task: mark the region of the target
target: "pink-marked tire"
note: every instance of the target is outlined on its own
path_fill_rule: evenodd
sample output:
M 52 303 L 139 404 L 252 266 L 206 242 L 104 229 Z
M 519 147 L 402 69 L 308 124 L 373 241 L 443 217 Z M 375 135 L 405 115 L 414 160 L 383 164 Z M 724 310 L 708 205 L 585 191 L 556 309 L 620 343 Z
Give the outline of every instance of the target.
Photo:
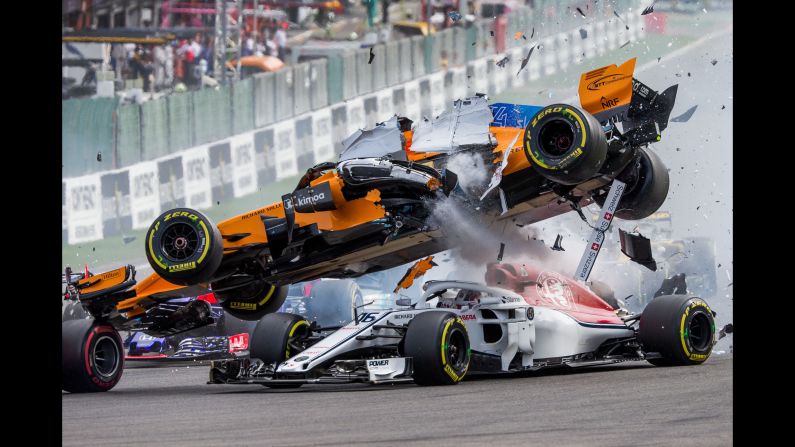
M 62 322 L 62 389 L 72 393 L 102 392 L 112 389 L 119 381 L 122 375 L 124 364 L 124 351 L 122 341 L 117 331 L 110 325 L 99 323 L 90 319 L 83 319 Z

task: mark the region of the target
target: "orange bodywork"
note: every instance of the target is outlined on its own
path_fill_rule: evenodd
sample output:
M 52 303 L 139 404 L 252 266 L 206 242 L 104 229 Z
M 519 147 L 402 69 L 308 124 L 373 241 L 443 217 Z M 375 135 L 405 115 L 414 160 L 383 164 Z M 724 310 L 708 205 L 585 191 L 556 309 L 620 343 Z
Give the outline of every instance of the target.
M 335 170 L 330 170 L 310 182 L 310 186 L 316 186 L 325 182 L 330 186 L 336 209 L 328 211 L 318 211 L 307 213 L 295 212 L 295 228 L 316 224 L 320 231 L 331 231 L 348 229 L 384 217 L 386 212 L 380 204 L 380 192 L 376 189 L 371 190 L 365 197 L 348 201 L 343 196 L 342 189 L 344 182 Z M 269 242 L 261 216 L 285 218 L 283 201 L 278 201 L 261 208 L 236 216 L 221 222 L 217 226 L 222 236 L 239 235 L 243 237 L 230 239 L 224 237 L 223 246 L 227 253 L 246 246 Z M 490 127 L 490 131 L 498 140 L 494 152 L 499 153 L 494 162 L 501 163 L 503 155 L 508 145 L 519 135 L 509 155 L 508 165 L 502 174 L 508 174 L 527 169 L 530 165 L 521 145 L 524 129 L 512 127 Z M 174 291 L 185 287 L 167 281 L 154 272 L 134 287 L 135 296 L 118 303 L 117 309 L 127 312 L 128 317 L 143 312 L 143 308 L 139 305 L 142 299 L 163 293 Z M 411 152 L 412 131 L 405 131 L 404 135 L 406 139 L 406 150 L 409 161 L 423 161 L 442 154 L 442 152 L 418 153 Z M 410 285 L 414 277 L 420 276 L 434 265 L 429 257 L 418 262 L 401 282 Z M 428 186 L 433 189 L 441 186 L 437 183 Z
M 636 58 L 631 58 L 620 66 L 611 65 L 587 72 L 582 74 L 578 91 L 582 107 L 599 120 L 603 120 L 610 116 L 620 113 L 629 107 L 632 97 L 632 79 L 635 66 Z
M 413 281 L 438 264 L 433 262 L 433 256 L 429 256 L 416 262 L 413 266 L 409 268 L 405 275 L 401 278 L 393 292 L 396 293 L 401 289 L 407 289 L 413 285 Z
M 316 224 L 319 230 L 326 231 L 343 230 L 384 217 L 386 212 L 381 205 L 377 204 L 380 200 L 380 192 L 374 188 L 363 198 L 346 201 L 342 193 L 343 180 L 334 171 L 329 171 L 309 183 L 312 187 L 324 182 L 329 184 L 337 209 L 328 211 L 318 211 L 310 213 L 295 212 L 295 228 Z M 284 204 L 279 201 L 256 210 L 227 219 L 217 225 L 222 236 L 237 234 L 248 234 L 234 241 L 224 238 L 223 244 L 226 253 L 250 244 L 267 243 L 266 227 L 259 216 L 263 215 L 280 218 L 285 218 Z M 162 293 L 174 291 L 185 287 L 167 281 L 154 272 L 142 281 L 134 288 L 135 296 L 117 304 L 117 309 L 121 311 L 133 308 L 133 312 L 140 313 L 138 305 L 142 299 Z
M 77 285 L 82 294 L 88 294 L 113 287 L 123 283 L 126 278 L 126 267 L 122 267 L 117 269 L 104 273 L 84 278 L 78 281 Z

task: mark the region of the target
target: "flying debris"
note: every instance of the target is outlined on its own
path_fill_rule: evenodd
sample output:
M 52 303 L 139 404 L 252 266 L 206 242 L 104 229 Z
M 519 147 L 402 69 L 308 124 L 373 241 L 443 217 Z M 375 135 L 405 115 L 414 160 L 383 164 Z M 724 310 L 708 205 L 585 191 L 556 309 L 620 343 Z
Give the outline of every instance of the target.
M 695 105 L 682 114 L 676 117 L 670 119 L 671 122 L 686 122 L 691 118 L 697 107 L 697 105 Z
M 97 152 L 97 161 L 100 162 L 102 161 L 102 156 L 100 151 L 98 154 Z
M 505 244 L 501 242 L 500 244 L 500 248 L 497 259 L 497 262 L 501 262 L 502 261 L 504 252 Z
M 613 12 L 616 17 L 623 23 L 625 24 L 626 31 L 627 30 L 629 30 L 629 28 L 628 26 L 617 12 L 614 10 Z
M 722 105 L 721 110 L 725 109 L 725 105 Z
M 719 340 L 723 338 L 728 334 L 734 333 L 733 332 L 733 323 L 729 323 L 724 326 L 724 327 L 720 329 L 718 337 L 718 341 Z
M 565 251 L 565 250 L 562 246 L 562 235 L 558 234 L 552 248 L 551 249 L 555 251 Z
M 711 63 L 713 66 L 717 64 L 718 63 L 717 59 L 713 59 L 711 62 Z
M 535 31 L 533 26 L 530 38 L 532 39 L 534 37 L 534 33 Z
M 656 263 L 652 256 L 652 252 L 650 240 L 639 233 L 632 233 L 619 229 L 620 244 L 622 253 L 629 257 L 632 261 L 644 266 L 655 272 L 657 268 Z
M 514 38 L 515 40 L 519 40 L 520 38 L 524 38 L 524 33 L 521 31 L 517 31 L 516 33 L 515 31 Z M 526 38 L 525 39 L 526 41 Z
M 522 61 L 520 68 L 520 69 L 517 73 L 517 77 L 523 68 L 524 69 L 527 64 L 532 53 L 535 47 L 534 45 L 529 51 L 527 55 Z
M 659 289 L 654 293 L 654 298 L 665 295 L 683 295 L 687 294 L 686 276 L 684 273 L 680 273 L 669 278 L 664 279 Z
M 123 242 L 124 244 L 128 244 L 133 241 L 136 240 L 136 236 L 123 236 Z
M 403 288 L 407 289 L 413 285 L 413 281 L 418 277 L 422 276 L 425 272 L 438 265 L 433 260 L 434 256 L 429 256 L 419 260 L 407 270 L 406 274 L 401 279 L 392 293 L 396 293 Z
M 652 5 L 651 5 L 643 10 L 641 14 L 642 15 L 646 15 L 651 13 L 654 12 L 654 9 L 653 9 L 656 2 L 656 0 L 653 0 Z
M 448 15 L 453 22 L 457 22 L 457 21 L 461 20 L 462 16 L 461 15 L 458 11 L 452 11 L 448 13 Z
M 500 67 L 500 68 L 504 68 L 505 66 L 509 61 L 510 60 L 508 56 L 505 56 L 504 58 L 497 62 L 496 61 L 496 65 Z
M 490 36 L 494 37 L 493 36 L 495 35 L 493 30 L 490 31 Z
M 375 56 L 374 51 L 374 47 L 370 47 L 369 52 L 369 57 L 368 64 L 371 64 L 374 59 Z
M 578 7 L 575 9 L 581 14 L 584 19 L 586 16 L 582 10 Z
M 624 48 L 626 46 L 630 43 L 629 39 L 628 41 L 621 45 L 620 48 Z
M 587 30 L 583 29 L 585 28 L 580 28 L 579 31 L 580 35 L 582 39 L 586 39 L 587 37 Z

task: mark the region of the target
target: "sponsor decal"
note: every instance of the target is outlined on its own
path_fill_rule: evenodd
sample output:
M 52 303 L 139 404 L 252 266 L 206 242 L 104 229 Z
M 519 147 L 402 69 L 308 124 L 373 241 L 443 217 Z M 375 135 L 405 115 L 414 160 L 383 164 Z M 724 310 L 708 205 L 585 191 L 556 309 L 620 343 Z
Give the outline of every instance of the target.
M 165 216 L 163 220 L 166 221 L 170 220 L 171 218 L 182 217 L 186 217 L 194 221 L 198 220 L 198 216 L 194 214 L 187 212 L 173 212 L 175 213 L 170 213 Z
M 416 315 L 414 314 L 397 314 L 392 316 L 392 319 L 411 319 Z
M 296 212 L 302 212 L 306 213 L 318 211 L 326 211 L 336 209 L 332 195 L 331 189 L 328 181 L 315 186 L 302 189 L 295 192 L 292 196 L 292 201 L 295 208 Z
M 598 90 L 605 86 L 631 77 L 631 75 L 615 74 L 610 75 L 602 76 L 590 82 L 587 86 L 587 90 Z
M 575 273 L 575 279 L 583 281 L 587 280 L 600 250 L 604 237 L 604 232 L 608 229 L 618 205 L 622 194 L 625 189 L 626 184 L 618 180 L 614 180 L 607 197 L 606 201 L 601 210 L 601 218 L 594 229 L 588 242 L 587 248 L 582 257 Z
M 101 210 L 101 186 L 99 174 L 75 178 L 65 179 L 67 217 L 67 227 L 68 243 L 72 244 L 96 240 L 103 238 L 103 222 Z
M 177 264 L 168 266 L 168 271 L 173 272 L 180 271 L 191 270 L 196 268 L 196 264 L 195 260 L 190 262 Z
M 154 162 L 145 162 L 132 165 L 129 169 L 130 195 L 130 209 L 132 221 L 132 228 L 137 229 L 146 228 L 157 216 L 160 212 L 160 197 L 158 175 L 158 164 Z
M 257 188 L 257 172 L 255 160 L 254 137 L 253 133 L 248 133 L 230 138 L 232 165 L 233 194 L 235 198 L 241 197 L 256 192 Z
M 203 209 L 209 208 L 212 204 L 212 192 L 210 164 L 210 159 L 207 145 L 194 149 L 183 152 L 182 159 L 184 178 L 185 206 L 190 208 Z
M 331 160 L 334 156 L 332 133 L 331 114 L 331 109 L 327 107 L 314 112 L 312 117 L 313 137 L 314 163 L 316 164 Z
M 294 120 L 286 120 L 275 125 L 274 127 L 276 180 L 280 180 L 298 174 L 298 170 L 295 146 L 295 125 Z
M 230 303 L 230 308 L 236 309 L 249 310 L 256 310 L 256 303 L 252 303 L 238 302 L 234 301 Z
M 566 308 L 571 308 L 573 304 L 573 295 L 570 287 L 565 278 L 553 272 L 542 272 L 537 279 L 537 290 L 540 297 L 556 306 Z
M 234 352 L 243 351 L 248 349 L 249 341 L 249 333 L 241 333 L 235 335 L 229 336 L 229 352 Z
M 113 236 L 123 234 L 132 229 L 132 218 L 130 212 L 130 183 L 128 170 L 124 170 L 108 173 L 104 173 L 101 177 L 101 183 L 103 226 L 103 237 Z
M 531 122 L 531 126 L 535 127 L 539 120 L 548 114 L 554 112 L 559 112 L 564 108 L 562 107 L 556 107 L 552 108 L 548 108 L 544 110 L 543 110 L 535 116 Z
M 379 314 L 377 313 L 362 313 L 357 316 L 356 320 L 356 324 L 367 323 L 374 321 L 376 316 Z
M 310 357 L 306 355 L 301 355 L 303 356 L 298 357 L 292 360 L 295 362 L 301 362 L 309 359 Z
M 602 109 L 608 109 L 617 106 L 619 102 L 619 98 L 617 97 L 609 99 L 602 96 L 600 102 L 601 100 L 601 102 Z
M 460 381 L 460 376 L 453 370 L 449 364 L 448 364 L 444 366 L 444 371 L 456 382 Z
M 385 366 L 389 365 L 389 361 L 388 359 L 385 359 L 381 360 L 368 360 L 368 367 L 372 367 Z
M 464 315 L 460 315 L 461 320 L 475 320 L 476 318 L 477 317 L 473 314 L 462 314 Z

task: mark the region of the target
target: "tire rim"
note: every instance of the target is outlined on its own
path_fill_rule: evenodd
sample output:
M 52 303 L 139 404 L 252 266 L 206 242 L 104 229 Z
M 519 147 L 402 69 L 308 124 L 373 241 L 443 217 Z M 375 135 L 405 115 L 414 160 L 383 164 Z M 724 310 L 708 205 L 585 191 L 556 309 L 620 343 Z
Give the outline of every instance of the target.
M 97 374 L 106 379 L 108 379 L 114 376 L 119 366 L 119 349 L 115 340 L 111 336 L 103 335 L 97 341 L 94 345 L 92 353 L 94 368 Z
M 198 245 L 199 239 L 197 231 L 191 226 L 185 223 L 175 223 L 164 230 L 161 240 L 161 250 L 169 260 L 177 262 L 183 261 L 193 256 Z
M 445 349 L 448 362 L 453 369 L 460 371 L 466 367 L 468 350 L 466 334 L 459 328 L 452 328 Z
M 687 330 L 686 334 L 688 342 L 693 349 L 693 350 L 701 352 L 707 350 L 711 341 L 711 324 L 707 315 L 701 311 L 697 311 L 687 326 Z
M 539 133 L 539 147 L 545 153 L 554 157 L 562 157 L 571 148 L 574 142 L 574 131 L 570 123 L 562 119 L 555 119 L 545 124 L 541 129 Z
M 303 351 L 307 348 L 306 336 L 308 335 L 308 331 L 309 325 L 301 325 L 300 329 L 297 329 L 293 336 L 288 338 L 287 343 L 287 348 L 286 357 L 289 358 L 294 355 Z

